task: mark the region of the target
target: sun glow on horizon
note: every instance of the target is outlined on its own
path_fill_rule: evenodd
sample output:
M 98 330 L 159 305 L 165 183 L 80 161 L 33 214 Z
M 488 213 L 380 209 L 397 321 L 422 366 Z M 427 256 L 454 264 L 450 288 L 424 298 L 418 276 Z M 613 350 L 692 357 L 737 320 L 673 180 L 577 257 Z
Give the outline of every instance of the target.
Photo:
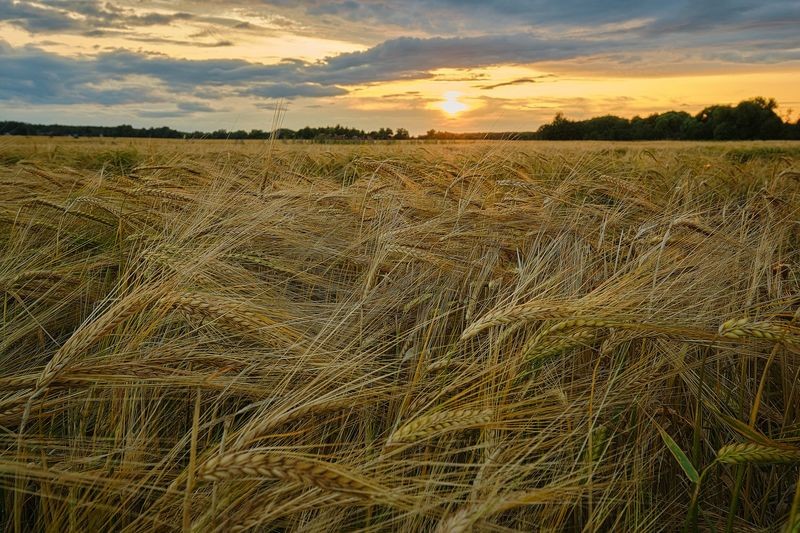
M 440 102 L 440 107 L 448 116 L 453 117 L 457 116 L 461 112 L 467 110 L 468 106 L 457 99 L 461 96 L 461 93 L 457 91 L 449 91 L 444 94 L 444 101 Z

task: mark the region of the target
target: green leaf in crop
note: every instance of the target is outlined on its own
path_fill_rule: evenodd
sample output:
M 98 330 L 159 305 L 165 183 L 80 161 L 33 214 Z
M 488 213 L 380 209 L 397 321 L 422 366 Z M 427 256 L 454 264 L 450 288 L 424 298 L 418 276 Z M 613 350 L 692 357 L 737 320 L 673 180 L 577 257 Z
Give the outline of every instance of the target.
M 697 483 L 699 480 L 699 475 L 697 471 L 686 454 L 681 449 L 673 439 L 668 435 L 666 431 L 657 424 L 655 424 L 665 444 L 675 458 L 676 459 L 687 476 L 693 483 Z

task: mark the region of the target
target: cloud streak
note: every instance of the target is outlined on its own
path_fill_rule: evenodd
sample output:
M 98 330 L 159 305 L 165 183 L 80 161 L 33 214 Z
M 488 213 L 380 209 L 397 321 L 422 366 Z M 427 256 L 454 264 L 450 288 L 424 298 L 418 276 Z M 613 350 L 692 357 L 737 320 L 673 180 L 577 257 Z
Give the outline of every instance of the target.
M 542 76 L 518 78 L 509 81 L 486 85 L 477 85 L 473 86 L 485 90 L 492 90 L 498 88 L 517 85 L 530 84 L 538 83 L 545 79 L 550 79 L 556 77 L 553 75 L 542 75 Z

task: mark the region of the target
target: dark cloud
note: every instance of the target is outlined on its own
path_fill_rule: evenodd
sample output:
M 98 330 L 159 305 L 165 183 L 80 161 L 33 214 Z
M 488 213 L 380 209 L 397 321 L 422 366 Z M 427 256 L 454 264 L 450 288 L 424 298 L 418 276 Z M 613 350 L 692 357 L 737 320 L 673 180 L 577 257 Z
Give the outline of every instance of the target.
M 100 105 L 113 105 L 123 103 L 138 103 L 190 96 L 203 99 L 223 97 L 227 94 L 272 98 L 326 97 L 346 94 L 346 90 L 331 83 L 321 84 L 310 80 L 309 64 L 298 61 L 289 61 L 273 65 L 262 65 L 239 60 L 193 60 L 172 58 L 162 55 L 144 54 L 121 50 L 101 53 L 95 57 L 65 57 L 33 47 L 14 48 L 0 40 L 0 100 L 39 104 L 70 104 L 93 103 Z M 141 77 L 153 79 L 156 83 L 142 83 Z M 211 111 L 194 105 L 191 111 Z
M 35 33 L 73 32 L 100 37 L 121 31 L 128 38 L 146 42 L 209 46 L 229 46 L 231 31 L 268 31 L 251 20 L 236 19 L 232 13 L 287 25 L 295 30 L 314 33 L 321 25 L 347 35 L 350 40 L 358 39 L 362 29 L 374 35 L 388 28 L 431 35 L 427 38 L 391 38 L 365 51 L 331 57 L 316 66 L 299 68 L 307 74 L 304 79 L 278 80 L 289 83 L 307 82 L 325 85 L 378 82 L 390 79 L 428 78 L 435 68 L 471 68 L 497 64 L 529 63 L 662 48 L 713 53 L 724 52 L 744 60 L 774 62 L 792 60 L 798 45 L 797 29 L 800 25 L 800 3 L 795 0 L 718 0 L 713 2 L 646 0 L 610 0 L 603 2 L 573 0 L 408 0 L 400 5 L 390 0 L 229 0 L 230 8 L 225 17 L 215 16 L 211 0 L 196 0 L 189 4 L 196 12 L 147 11 L 148 2 L 140 2 L 138 11 L 122 5 L 122 0 L 0 0 L 0 19 Z M 183 20 L 202 22 L 213 43 L 144 35 L 130 30 L 138 27 L 169 24 Z M 305 19 L 298 22 L 284 14 L 304 13 Z M 757 44 L 760 54 L 749 54 Z
M 668 2 L 661 0 L 608 0 L 601 2 L 586 0 L 437 0 L 406 0 L 400 6 L 393 0 L 301 0 L 294 3 L 281 0 L 258 0 L 258 5 L 268 5 L 274 8 L 299 7 L 311 21 L 321 17 L 333 17 L 369 28 L 398 28 L 408 32 L 420 32 L 438 36 L 496 33 L 499 26 L 509 33 L 515 33 L 534 30 L 549 33 L 554 30 L 560 35 L 572 29 L 596 34 L 603 31 L 632 32 L 642 35 L 701 32 L 711 29 L 728 29 L 732 31 L 755 27 L 768 28 L 797 25 L 800 20 L 800 4 L 795 0 L 773 0 L 762 2 L 751 0 L 720 0 L 701 2 L 694 0 L 679 0 Z
M 762 2 L 756 2 L 749 0 L 724 0 L 713 2 L 703 2 L 681 3 L 677 9 L 668 10 L 648 23 L 643 29 L 651 34 L 695 33 L 706 34 L 716 31 L 766 30 L 779 31 L 789 29 L 797 36 L 797 29 L 800 24 L 800 2 L 776 0 Z M 765 37 L 769 37 L 770 33 L 761 33 Z M 742 37 L 748 38 L 752 35 L 746 34 Z
M 137 113 L 140 117 L 145 118 L 163 119 L 164 118 L 176 118 L 185 116 L 187 113 L 181 110 L 174 109 L 172 110 L 142 110 Z
M 330 15 L 353 21 L 395 25 L 408 29 L 429 30 L 440 32 L 455 32 L 460 29 L 496 31 L 498 22 L 511 23 L 517 28 L 546 24 L 578 25 L 587 23 L 614 22 L 650 12 L 655 6 L 663 8 L 663 3 L 650 1 L 610 0 L 603 3 L 579 0 L 564 0 L 557 2 L 546 0 L 412 0 L 403 2 L 401 9 L 395 2 L 388 0 L 307 0 L 298 2 L 309 16 Z M 284 2 L 268 2 L 278 6 Z
M 133 75 L 142 75 L 155 78 L 178 90 L 185 91 L 206 86 L 239 86 L 259 82 L 281 82 L 288 79 L 297 82 L 298 67 L 291 63 L 283 63 L 275 65 L 265 65 L 234 59 L 194 60 L 175 58 L 164 55 L 142 54 L 126 50 L 118 50 L 104 53 L 91 60 L 93 67 L 98 74 L 115 78 Z
M 176 21 L 194 19 L 192 14 L 181 12 L 166 13 L 152 12 L 140 14 L 130 9 L 120 7 L 110 2 L 102 2 L 98 0 L 41 0 L 36 2 L 29 0 L 0 0 L 0 20 L 22 28 L 33 33 L 54 33 L 61 32 L 80 33 L 93 32 L 105 29 L 123 29 L 170 24 Z
M 44 52 L 36 48 L 28 47 L 15 49 L 0 40 L 0 70 L 2 78 L 0 85 L 0 100 L 7 100 L 39 104 L 62 104 L 93 103 L 103 105 L 111 105 L 132 101 L 139 102 L 152 101 L 153 97 L 149 88 L 109 88 L 104 90 L 99 88 L 105 80 L 97 71 L 92 61 L 68 58 Z
M 327 59 L 324 63 L 314 64 L 306 69 L 308 74 L 340 84 L 368 83 L 401 79 L 421 79 L 431 77 L 431 70 L 443 68 L 475 68 L 505 64 L 530 64 L 540 62 L 569 59 L 622 49 L 631 44 L 622 40 L 608 40 L 600 42 L 577 39 L 547 39 L 528 34 L 509 34 L 456 38 L 402 38 L 386 41 L 365 51 L 341 54 Z
M 602 43 L 609 40 L 625 40 L 640 43 L 667 37 L 660 44 L 672 47 L 676 35 L 680 35 L 680 46 L 698 48 L 709 44 L 743 46 L 752 41 L 769 41 L 780 47 L 797 47 L 797 28 L 800 24 L 800 3 L 795 0 L 720 0 L 705 2 L 693 0 L 609 0 L 602 2 L 582 0 L 407 0 L 400 4 L 392 0 L 227 0 L 226 16 L 217 16 L 219 5 L 208 0 L 197 0 L 183 4 L 194 9 L 193 13 L 164 10 L 165 2 L 138 1 L 136 10 L 126 6 L 134 4 L 132 0 L 0 0 L 0 19 L 35 33 L 69 32 L 98 35 L 103 31 L 123 31 L 136 37 L 132 29 L 186 20 L 206 24 L 209 32 L 257 32 L 272 31 L 251 19 L 258 18 L 271 28 L 279 27 L 320 37 L 333 36 L 360 41 L 366 36 L 414 34 L 447 40 L 475 38 L 496 41 L 503 35 L 528 35 L 561 43 L 567 39 L 582 37 Z M 530 43 L 541 53 L 544 42 Z M 159 5 L 159 11 L 147 11 L 147 5 Z M 227 39 L 217 39 L 217 45 L 226 44 Z
M 31 32 L 49 32 L 72 31 L 82 28 L 80 22 L 69 17 L 64 11 L 57 9 L 44 8 L 34 4 L 22 2 L 18 3 L 11 0 L 0 0 L 0 19 L 13 25 L 21 27 Z
M 137 113 L 140 117 L 147 118 L 174 118 L 183 117 L 197 113 L 208 113 L 218 111 L 218 110 L 206 104 L 198 102 L 180 102 L 172 109 L 151 109 L 141 110 Z
M 177 104 L 177 106 L 181 111 L 193 113 L 196 112 L 212 112 L 216 110 L 207 104 L 196 102 L 182 102 Z

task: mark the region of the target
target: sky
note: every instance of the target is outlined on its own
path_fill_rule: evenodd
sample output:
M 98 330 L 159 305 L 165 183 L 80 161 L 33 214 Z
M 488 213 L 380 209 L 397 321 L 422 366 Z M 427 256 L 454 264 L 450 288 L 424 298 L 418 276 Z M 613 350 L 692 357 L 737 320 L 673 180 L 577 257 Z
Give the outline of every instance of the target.
M 532 131 L 560 112 L 573 119 L 609 114 L 629 117 L 674 109 L 696 112 L 707 106 L 761 96 L 776 98 L 783 116 L 800 107 L 800 1 L 685 0 L 557 0 L 224 0 L 0 0 L 0 120 L 69 124 L 167 126 L 186 131 L 271 129 L 278 109 L 283 110 L 281 126 L 292 128 L 340 124 L 365 129 L 406 127 L 414 135 L 431 129 L 453 131 Z

